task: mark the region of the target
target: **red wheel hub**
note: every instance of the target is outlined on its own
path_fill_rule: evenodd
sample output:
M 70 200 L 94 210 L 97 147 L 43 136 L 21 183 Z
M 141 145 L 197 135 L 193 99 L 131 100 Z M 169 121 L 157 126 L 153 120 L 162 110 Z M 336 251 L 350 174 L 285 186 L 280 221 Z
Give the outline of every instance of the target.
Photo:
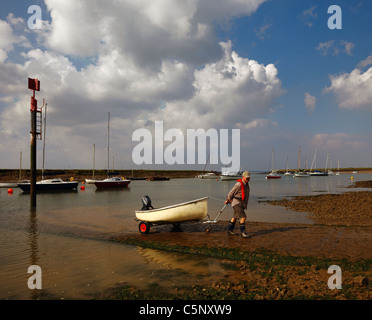
M 141 233 L 142 232 L 146 232 L 147 228 L 146 224 L 144 223 L 143 222 L 140 226 Z

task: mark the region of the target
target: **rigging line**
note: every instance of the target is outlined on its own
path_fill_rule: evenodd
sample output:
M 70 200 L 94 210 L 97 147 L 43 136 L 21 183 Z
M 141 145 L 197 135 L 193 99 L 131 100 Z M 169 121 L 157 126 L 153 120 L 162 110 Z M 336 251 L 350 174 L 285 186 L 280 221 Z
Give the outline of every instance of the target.
M 121 159 L 119 159 L 119 155 L 117 151 L 117 147 L 116 140 L 113 130 L 111 130 L 111 135 L 113 142 L 113 167 L 114 165 L 114 159 L 116 163 Z
M 105 159 L 107 153 L 106 150 L 108 148 L 104 148 L 102 147 L 98 149 L 98 153 L 97 150 L 97 146 L 96 149 L 96 153 L 97 151 L 96 160 L 96 168 L 100 168 L 100 170 L 103 170 L 103 168 L 106 168 L 107 171 L 107 164 L 105 163 L 106 159 L 106 157 Z
M 101 170 L 107 169 L 107 146 L 108 134 L 106 129 L 105 131 L 105 138 L 101 140 L 102 139 L 95 139 L 99 141 L 98 145 L 96 142 L 96 169 Z
M 116 167 L 119 168 L 123 169 L 122 159 L 122 155 L 121 155 L 118 150 L 117 139 L 114 130 L 111 129 L 111 135 L 113 142 L 113 151 L 115 158 Z
M 65 168 L 67 163 L 68 170 L 69 169 L 71 169 L 68 161 L 65 155 L 63 147 L 58 133 L 55 133 L 57 137 L 57 139 L 59 146 L 60 151 L 62 154 L 63 159 L 64 163 Z
M 227 199 L 222 199 L 211 196 L 207 196 L 210 198 L 214 200 L 220 201 L 224 201 L 223 202 Z

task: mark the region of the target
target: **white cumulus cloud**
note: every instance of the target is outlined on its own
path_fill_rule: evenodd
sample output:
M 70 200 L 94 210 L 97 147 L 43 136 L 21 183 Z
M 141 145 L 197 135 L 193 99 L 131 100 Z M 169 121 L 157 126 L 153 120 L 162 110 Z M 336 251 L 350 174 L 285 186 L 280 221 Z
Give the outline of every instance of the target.
M 324 90 L 327 92 L 331 92 L 335 95 L 338 102 L 340 108 L 345 109 L 363 109 L 372 110 L 372 66 L 364 72 L 357 68 L 349 73 L 345 73 L 338 75 L 331 75 L 330 77 L 331 85 Z
M 258 117 L 267 114 L 276 103 L 276 99 L 283 94 L 277 68 L 272 64 L 265 65 L 261 64 L 256 61 L 241 57 L 231 49 L 231 42 L 221 43 L 224 53 L 223 58 L 216 62 L 207 64 L 204 68 L 195 71 L 195 82 L 194 80 L 195 93 L 191 99 L 187 100 L 171 102 L 166 105 L 166 107 L 159 112 L 152 114 L 153 119 L 157 117 L 171 123 L 183 124 L 183 126 L 192 126 L 209 127 L 232 126 L 243 121 L 249 122 Z

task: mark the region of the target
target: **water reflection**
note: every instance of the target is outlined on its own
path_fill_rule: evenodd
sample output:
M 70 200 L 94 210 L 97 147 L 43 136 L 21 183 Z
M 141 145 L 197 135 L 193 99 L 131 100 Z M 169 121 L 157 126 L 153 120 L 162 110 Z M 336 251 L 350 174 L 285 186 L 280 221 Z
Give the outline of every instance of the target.
M 37 216 L 37 212 L 35 207 L 31 207 L 30 212 L 30 216 L 28 230 L 28 235 L 27 240 L 29 241 L 30 251 L 30 266 L 33 265 L 38 265 L 38 233 Z M 35 300 L 38 299 L 39 295 L 39 289 L 30 289 L 30 291 L 31 299 Z
M 0 264 L 0 272 L 5 278 L 0 289 L 0 299 L 91 299 L 118 285 L 130 285 L 142 290 L 148 290 L 150 285 L 156 283 L 165 290 L 170 290 L 174 287 L 206 282 L 224 276 L 224 271 L 218 260 L 193 255 L 159 251 L 151 249 L 141 249 L 136 247 L 105 241 L 100 241 L 48 234 L 39 234 L 37 228 L 23 237 L 18 231 L 19 243 L 11 248 L 9 243 L 7 250 L 0 253 L 12 258 L 2 260 Z M 27 285 L 27 280 L 32 274 L 26 276 L 28 267 L 32 264 L 39 265 L 42 270 L 42 290 L 30 290 Z M 31 247 L 31 252 L 27 251 L 27 246 Z M 1 240 L 0 244 L 5 245 Z
M 300 196 L 304 194 L 304 193 L 307 194 L 308 192 L 308 183 L 307 179 L 310 179 L 310 177 L 308 178 L 300 178 L 302 177 L 298 178 L 299 179 L 298 186 L 299 189 L 298 194 Z
M 161 266 L 176 270 L 181 270 L 185 272 L 193 274 L 197 274 L 205 276 L 212 276 L 223 273 L 223 269 L 216 259 L 212 259 L 207 257 L 191 255 L 191 254 L 172 253 L 148 248 L 144 248 L 138 247 L 137 250 L 139 254 L 143 256 L 148 263 L 153 264 L 155 263 Z

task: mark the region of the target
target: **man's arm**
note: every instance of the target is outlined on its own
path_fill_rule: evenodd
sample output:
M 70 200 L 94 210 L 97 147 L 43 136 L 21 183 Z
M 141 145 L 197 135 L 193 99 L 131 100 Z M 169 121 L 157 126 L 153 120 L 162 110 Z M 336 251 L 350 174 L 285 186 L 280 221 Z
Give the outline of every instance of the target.
M 234 197 L 237 193 L 239 191 L 240 185 L 239 183 L 236 183 L 232 189 L 230 191 L 227 196 L 227 201 L 226 199 L 225 204 L 230 203 L 231 203 Z

